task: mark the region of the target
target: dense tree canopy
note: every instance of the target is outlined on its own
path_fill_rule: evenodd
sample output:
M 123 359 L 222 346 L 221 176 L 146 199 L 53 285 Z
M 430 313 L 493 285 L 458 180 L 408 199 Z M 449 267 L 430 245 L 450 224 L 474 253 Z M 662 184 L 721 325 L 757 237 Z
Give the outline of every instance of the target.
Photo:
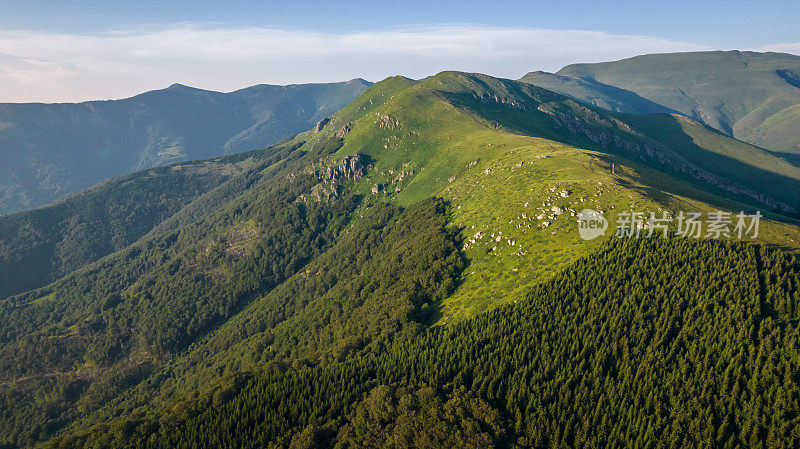
M 751 245 L 679 240 L 616 241 L 532 291 L 528 299 L 450 327 L 436 327 L 420 334 L 405 334 L 388 345 L 326 365 L 285 367 L 273 364 L 219 381 L 211 392 L 184 401 L 159 414 L 130 418 L 95 427 L 92 431 L 52 443 L 80 447 L 266 447 L 506 447 L 620 447 L 634 445 L 649 447 L 793 447 L 800 443 L 800 401 L 798 309 L 800 296 L 800 263 L 791 254 Z

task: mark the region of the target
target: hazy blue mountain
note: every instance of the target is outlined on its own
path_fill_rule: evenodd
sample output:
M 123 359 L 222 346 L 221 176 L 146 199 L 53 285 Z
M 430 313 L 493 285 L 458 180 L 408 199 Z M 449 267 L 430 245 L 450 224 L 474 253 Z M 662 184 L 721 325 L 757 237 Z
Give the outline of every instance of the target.
M 348 82 L 281 86 L 259 85 L 228 93 L 213 92 L 176 84 L 165 89 L 148 92 L 127 99 L 63 104 L 0 104 L 0 215 L 41 206 L 114 176 L 173 162 L 205 158 L 265 147 L 311 127 L 321 119 L 330 115 L 360 95 L 371 83 L 357 78 Z
M 800 154 L 800 104 L 800 56 L 787 54 L 734 51 L 700 52 L 644 55 L 618 61 L 592 64 L 575 64 L 564 67 L 555 74 L 540 72 L 530 72 L 520 80 L 614 111 L 635 113 L 678 112 L 703 122 L 731 136 L 765 148 L 790 155 Z

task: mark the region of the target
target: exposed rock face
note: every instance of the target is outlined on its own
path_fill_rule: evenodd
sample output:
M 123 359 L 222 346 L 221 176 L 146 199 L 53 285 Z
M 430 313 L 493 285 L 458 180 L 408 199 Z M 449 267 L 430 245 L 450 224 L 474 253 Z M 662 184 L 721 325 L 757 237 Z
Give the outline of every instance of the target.
M 527 106 L 522 101 L 518 101 L 513 98 L 509 98 L 501 97 L 496 94 L 486 94 L 482 95 L 474 95 L 478 100 L 485 104 L 489 104 L 494 103 L 502 105 L 523 111 L 528 110 Z
M 313 131 L 315 134 L 320 132 L 330 121 L 330 117 L 326 117 L 319 121 L 316 125 Z
M 379 128 L 392 130 L 396 128 L 399 124 L 398 118 L 388 115 L 384 115 L 379 118 L 378 124 Z
M 336 133 L 336 137 L 341 138 L 343 138 L 350 132 L 351 128 L 351 124 L 347 123 Z
M 308 173 L 320 179 L 320 182 L 313 187 L 308 197 L 302 195 L 302 201 L 328 201 L 339 197 L 342 187 L 343 182 L 349 180 L 358 180 L 364 177 L 368 170 L 373 166 L 365 164 L 365 158 L 361 155 L 345 156 L 340 162 L 334 163 L 331 158 L 323 159 L 317 167 L 308 170 Z
M 360 155 L 356 155 L 354 156 L 346 156 L 339 164 L 328 166 L 327 169 L 322 177 L 323 182 L 334 184 L 338 183 L 344 180 L 357 180 L 362 178 L 367 172 L 367 168 L 364 162 L 364 158 Z
M 339 190 L 337 186 L 331 185 L 327 185 L 323 183 L 319 183 L 312 188 L 310 193 L 310 197 L 313 201 L 318 202 L 329 201 L 338 198 L 339 194 Z

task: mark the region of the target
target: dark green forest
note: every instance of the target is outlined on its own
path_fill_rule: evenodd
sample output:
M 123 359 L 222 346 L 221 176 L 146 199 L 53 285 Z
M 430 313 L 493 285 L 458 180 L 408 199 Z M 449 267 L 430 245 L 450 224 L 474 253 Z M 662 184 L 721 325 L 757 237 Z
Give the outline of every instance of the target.
M 126 248 L 156 228 L 175 228 L 203 216 L 249 188 L 263 175 L 261 171 L 285 157 L 300 145 L 300 142 L 287 142 L 267 148 L 214 159 L 176 164 L 113 178 L 92 188 L 43 208 L 0 217 L 0 299 L 44 286 L 108 255 Z
M 43 286 L 71 272 L 133 243 L 159 223 L 174 214 L 195 198 L 222 183 L 239 171 L 236 166 L 206 163 L 159 168 L 118 178 L 45 208 L 0 217 L 0 299 Z
M 100 405 L 151 372 L 157 364 L 211 330 L 258 295 L 275 287 L 331 245 L 357 201 L 352 195 L 343 195 L 334 201 L 320 202 L 297 201 L 317 183 L 315 174 L 294 177 L 293 172 L 307 158 L 316 159 L 341 145 L 335 140 L 318 146 L 310 155 L 297 150 L 297 145 L 288 145 L 263 161 L 262 171 L 252 180 L 243 179 L 199 202 L 201 220 L 192 220 L 192 206 L 174 217 L 158 226 L 153 235 L 111 256 L 75 272 L 47 286 L 0 302 L 0 393 L 4 402 L 0 418 L 4 423 L 3 440 L 24 444 L 47 436 L 69 420 Z M 17 388 L 3 388 L 15 378 Z M 245 194 L 238 184 L 251 184 Z M 263 167 L 273 167 L 273 171 L 265 174 Z M 81 407 L 73 407 L 80 398 Z
M 527 299 L 453 326 L 410 329 L 381 344 L 331 363 L 290 366 L 276 362 L 221 378 L 205 393 L 171 405 L 157 413 L 112 420 L 83 433 L 51 442 L 50 447 L 339 447 L 672 447 L 796 447 L 800 442 L 800 353 L 798 310 L 800 306 L 800 263 L 795 256 L 761 246 L 710 241 L 654 240 L 611 240 L 601 251 L 584 259 L 533 290 Z

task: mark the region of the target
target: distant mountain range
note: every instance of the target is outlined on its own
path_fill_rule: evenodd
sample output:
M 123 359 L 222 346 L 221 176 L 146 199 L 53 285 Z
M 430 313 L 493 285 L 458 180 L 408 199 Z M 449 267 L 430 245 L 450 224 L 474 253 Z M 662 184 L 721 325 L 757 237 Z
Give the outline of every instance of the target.
M 265 147 L 307 129 L 354 99 L 372 84 L 361 79 L 325 84 L 273 85 L 258 85 L 228 93 L 213 92 L 176 84 L 165 89 L 148 92 L 124 100 L 95 101 L 73 104 L 0 104 L 0 215 L 41 206 L 114 176 L 173 162 L 207 158 Z
M 700 52 L 644 55 L 613 62 L 568 65 L 554 74 L 539 71 L 527 73 L 521 80 L 613 111 L 634 113 L 677 112 L 698 120 L 730 136 L 776 152 L 795 161 L 800 160 L 800 56 L 777 53 L 762 53 L 739 51 Z

